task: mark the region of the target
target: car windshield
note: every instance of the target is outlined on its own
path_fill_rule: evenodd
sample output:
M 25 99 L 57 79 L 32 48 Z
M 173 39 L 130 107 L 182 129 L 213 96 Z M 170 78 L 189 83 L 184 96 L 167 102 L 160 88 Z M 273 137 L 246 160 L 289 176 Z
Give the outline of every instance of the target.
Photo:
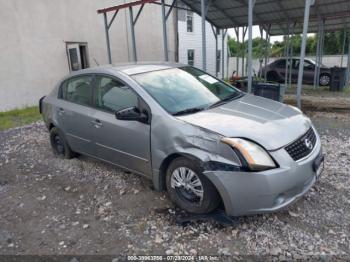
M 243 95 L 240 91 L 233 87 L 209 75 L 198 69 L 191 67 L 182 67 L 180 68 L 174 68 L 138 74 L 131 76 L 168 112 L 174 115 L 178 115 L 192 113 L 207 109 L 212 106 L 218 105 L 225 102 Z

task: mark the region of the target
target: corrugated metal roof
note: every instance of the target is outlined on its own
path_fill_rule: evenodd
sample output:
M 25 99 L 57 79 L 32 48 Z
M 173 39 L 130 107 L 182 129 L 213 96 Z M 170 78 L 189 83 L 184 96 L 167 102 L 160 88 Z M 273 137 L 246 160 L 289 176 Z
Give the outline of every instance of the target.
M 263 25 L 266 29 L 270 23 L 271 27 L 270 35 L 280 35 L 287 33 L 287 23 L 288 19 L 292 23 L 296 23 L 295 33 L 301 33 L 305 6 L 305 0 L 256 0 L 253 12 L 253 25 Z M 229 28 L 247 26 L 248 16 L 248 0 L 207 0 L 209 3 L 206 19 L 215 26 L 219 28 Z M 327 31 L 340 29 L 346 27 L 350 27 L 350 0 L 315 0 L 315 4 L 311 7 L 310 14 L 310 24 L 308 32 L 317 32 L 318 14 L 326 21 L 325 30 Z M 201 0 L 181 0 L 192 9 L 199 14 L 201 13 Z

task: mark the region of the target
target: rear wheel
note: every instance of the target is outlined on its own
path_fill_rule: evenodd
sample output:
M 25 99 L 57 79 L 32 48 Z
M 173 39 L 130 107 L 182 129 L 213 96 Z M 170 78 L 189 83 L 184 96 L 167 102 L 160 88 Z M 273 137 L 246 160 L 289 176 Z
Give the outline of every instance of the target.
M 76 155 L 75 154 L 70 148 L 62 133 L 57 127 L 53 127 L 50 131 L 50 141 L 52 149 L 55 155 L 61 158 L 70 159 L 74 157 Z
M 321 74 L 319 80 L 319 84 L 322 86 L 326 86 L 330 84 L 330 75 L 326 74 Z
M 181 157 L 176 159 L 169 165 L 166 176 L 166 184 L 169 195 L 172 201 L 181 208 L 191 213 L 207 213 L 212 211 L 217 208 L 220 203 L 220 197 L 215 187 L 202 172 L 202 169 L 198 163 L 183 157 Z

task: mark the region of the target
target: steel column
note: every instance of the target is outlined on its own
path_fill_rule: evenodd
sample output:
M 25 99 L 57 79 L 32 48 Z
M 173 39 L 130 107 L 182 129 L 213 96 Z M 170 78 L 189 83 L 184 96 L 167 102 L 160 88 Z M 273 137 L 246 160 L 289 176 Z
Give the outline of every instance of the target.
M 290 26 L 290 22 L 288 19 L 287 27 L 288 27 L 287 31 L 286 44 L 286 57 L 285 61 L 286 59 L 285 74 L 285 89 L 287 88 L 288 80 L 288 76 L 289 60 L 289 48 L 290 40 L 289 42 Z
M 133 57 L 133 59 L 134 62 L 137 62 L 137 56 L 136 43 L 134 27 L 133 10 L 131 5 L 129 8 L 130 30 L 131 30 L 132 51 Z
M 164 59 L 165 61 L 169 61 L 168 54 L 168 48 L 167 33 L 166 18 L 165 5 L 164 0 L 161 0 L 162 14 L 163 33 L 163 41 L 164 55 Z
M 345 28 L 344 27 L 343 36 L 343 42 L 342 49 L 341 62 L 340 67 L 343 67 L 343 58 L 345 51 L 346 39 L 347 33 Z
M 266 69 L 267 63 L 269 52 L 269 45 L 270 35 L 269 37 L 271 25 L 268 25 L 267 31 L 266 32 L 265 49 L 265 55 L 264 70 L 265 68 L 264 73 L 264 81 L 266 84 L 267 80 L 267 71 Z
M 316 57 L 315 56 L 316 65 L 318 64 L 319 58 L 320 49 L 321 39 L 321 26 L 322 22 L 320 16 L 319 18 L 318 25 L 317 40 Z M 317 79 L 317 73 L 318 71 L 316 66 L 315 65 L 314 73 L 314 77 L 313 86 L 314 84 L 313 88 L 316 89 Z
M 219 66 L 217 62 L 218 48 L 218 30 L 220 29 L 216 28 L 215 29 L 215 68 L 216 72 L 215 73 L 216 77 L 218 77 Z
M 291 43 L 290 46 L 290 64 L 289 75 L 289 79 L 288 88 L 291 87 L 292 79 L 292 73 L 293 67 L 292 69 L 293 61 L 294 50 L 293 45 L 293 40 L 294 34 L 296 23 L 293 23 L 291 35 L 290 42 Z
M 236 62 L 236 74 L 238 77 L 239 71 L 239 43 L 240 45 L 239 38 L 239 28 L 235 28 L 236 37 L 237 41 L 237 47 Z
M 246 28 L 242 27 L 242 49 L 241 47 L 242 55 L 242 77 L 244 76 L 245 72 L 245 50 L 244 41 L 246 32 Z
M 349 86 L 350 76 L 350 41 L 348 41 L 348 49 L 347 64 L 346 76 L 345 87 L 348 87 Z
M 297 89 L 297 95 L 296 93 L 297 100 L 297 104 L 298 108 L 301 108 L 301 95 L 303 76 L 304 62 L 305 56 L 305 52 L 307 37 L 308 27 L 309 21 L 310 7 L 313 3 L 314 5 L 314 0 L 306 0 L 305 5 L 304 16 L 303 31 L 301 49 L 300 59 L 298 76 Z
M 248 61 L 248 93 L 251 93 L 252 89 L 252 35 L 253 17 L 253 4 L 254 6 L 253 0 L 249 0 L 248 9 L 248 59 L 247 57 Z
M 224 62 L 225 58 L 224 54 L 225 54 L 224 50 L 225 46 L 224 48 L 225 44 L 224 46 L 225 42 L 225 37 L 227 32 L 227 28 L 226 30 L 221 30 L 222 34 L 222 46 L 221 55 L 222 53 L 221 58 L 221 65 L 222 63 L 221 68 L 222 80 L 224 80 Z
M 104 22 L 106 38 L 107 51 L 108 59 L 108 63 L 111 64 L 112 62 L 111 52 L 110 45 L 109 30 L 107 20 L 107 13 L 103 13 L 104 17 Z
M 205 16 L 206 10 L 205 4 L 205 0 L 201 0 L 201 14 L 202 32 L 202 67 L 203 71 L 206 71 L 206 31 L 205 24 L 206 20 Z
M 322 19 L 321 26 L 321 37 L 320 44 L 319 57 L 318 62 L 316 66 L 317 70 L 316 81 L 316 87 L 319 87 L 320 71 L 320 66 L 318 66 L 322 64 L 323 51 L 324 45 L 324 27 L 325 21 L 326 20 Z

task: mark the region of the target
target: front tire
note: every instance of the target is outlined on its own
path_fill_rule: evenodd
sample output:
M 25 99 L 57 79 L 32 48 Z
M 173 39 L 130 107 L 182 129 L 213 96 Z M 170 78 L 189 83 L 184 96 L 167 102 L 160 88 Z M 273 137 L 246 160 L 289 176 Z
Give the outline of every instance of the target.
M 75 154 L 70 148 L 67 142 L 64 137 L 63 133 L 56 127 L 53 127 L 50 131 L 50 141 L 53 152 L 56 156 L 61 157 L 59 158 L 69 159 L 73 158 L 75 155 Z
M 166 175 L 166 185 L 170 198 L 176 205 L 190 213 L 208 213 L 216 209 L 220 203 L 220 197 L 215 187 L 203 173 L 203 170 L 197 162 L 184 157 L 180 157 L 175 159 L 169 166 Z

